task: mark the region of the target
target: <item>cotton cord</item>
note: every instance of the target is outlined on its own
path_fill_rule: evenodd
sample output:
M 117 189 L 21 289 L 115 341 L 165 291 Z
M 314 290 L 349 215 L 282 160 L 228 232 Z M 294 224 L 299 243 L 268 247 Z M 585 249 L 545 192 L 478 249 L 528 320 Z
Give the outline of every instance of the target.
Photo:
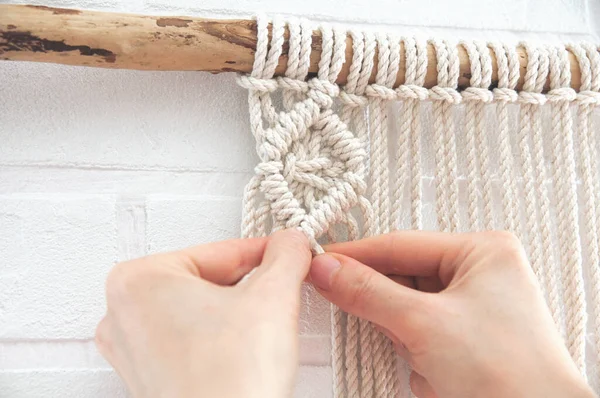
M 450 44 L 444 40 L 430 40 L 436 52 L 438 79 L 437 85 L 430 90 L 429 96 L 433 103 L 435 157 L 436 161 L 436 193 L 437 213 L 439 229 L 446 232 L 458 232 L 459 226 L 457 172 L 457 161 L 454 126 L 454 110 L 453 105 L 461 103 L 462 98 L 456 89 L 458 81 L 459 67 L 456 46 Z
M 508 105 L 517 101 L 518 95 L 515 90 L 519 77 L 519 65 L 516 51 L 512 47 L 501 43 L 493 42 L 488 45 L 493 50 L 498 66 L 498 87 L 492 90 L 496 104 L 496 108 L 499 142 L 499 163 L 502 191 L 502 206 L 504 218 L 504 228 L 516 234 L 523 239 L 523 235 L 517 196 L 518 188 L 516 183 L 515 162 L 510 135 L 508 111 Z
M 549 54 L 550 66 L 550 91 L 547 96 L 551 104 L 553 133 L 552 140 L 554 166 L 553 171 L 553 178 L 556 184 L 557 217 L 561 260 L 565 301 L 567 337 L 567 346 L 578 368 L 585 374 L 585 339 L 587 316 L 583 283 L 581 245 L 579 237 L 578 208 L 576 186 L 577 181 L 574 156 L 572 115 L 570 109 L 570 105 L 576 98 L 576 93 L 570 86 L 571 80 L 570 65 L 566 48 L 562 47 L 551 47 Z
M 588 43 L 572 44 L 567 47 L 574 54 L 578 61 L 581 74 L 581 84 L 580 91 L 577 97 L 577 115 L 578 121 L 577 138 L 579 142 L 580 163 L 579 165 L 582 178 L 584 231 L 586 240 L 582 242 L 586 248 L 585 253 L 587 257 L 587 273 L 589 277 L 590 304 L 592 327 L 592 341 L 595 354 L 596 369 L 590 369 L 588 373 L 590 381 L 600 388 L 600 376 L 597 369 L 600 362 L 600 258 L 599 254 L 600 246 L 599 242 L 600 236 L 600 215 L 598 209 L 598 195 L 599 191 L 598 176 L 597 144 L 594 132 L 592 113 L 600 98 L 600 57 L 596 49 Z
M 422 141 L 429 142 L 434 155 L 435 215 L 440 231 L 461 232 L 459 209 L 466 209 L 465 230 L 487 230 L 502 227 L 521 237 L 552 314 L 580 371 L 586 375 L 586 360 L 597 364 L 589 369 L 590 380 L 599 389 L 600 332 L 600 183 L 597 139 L 592 115 L 600 104 L 600 57 L 597 47 L 589 43 L 547 46 L 522 43 L 528 57 L 523 76 L 515 47 L 499 42 L 460 41 L 470 60 L 470 87 L 459 91 L 459 62 L 457 46 L 445 40 L 397 37 L 391 34 L 341 30 L 327 25 L 319 26 L 321 45 L 317 76 L 309 77 L 314 25 L 307 20 L 257 17 L 257 45 L 252 73 L 238 76 L 238 83 L 248 91 L 249 120 L 259 161 L 243 195 L 242 237 L 265 236 L 282 228 L 296 228 L 306 233 L 315 254 L 324 252 L 319 242 L 357 239 L 407 227 L 424 229 L 423 155 L 428 152 Z M 331 307 L 333 397 L 394 398 L 407 395 L 409 386 L 399 378 L 396 355 L 390 342 L 368 322 Z M 456 122 L 464 132 L 465 197 L 458 197 Z M 424 88 L 428 64 L 428 44 L 434 49 L 438 83 L 431 89 Z M 579 93 L 572 90 L 568 50 L 576 57 L 582 75 Z M 353 39 L 346 84 L 341 88 L 336 81 L 346 61 L 346 37 Z M 423 103 L 431 102 L 432 137 L 423 137 Z M 498 84 L 492 87 L 492 55 L 496 59 Z M 591 335 L 593 358 L 586 358 L 586 335 Z M 283 76 L 274 77 L 275 69 L 287 58 Z M 456 119 L 457 109 L 464 106 L 464 118 Z M 492 157 L 490 148 L 494 139 L 499 147 Z M 518 127 L 510 121 L 515 110 L 518 114 Z M 592 330 L 586 330 L 588 305 Z M 515 91 L 520 78 L 524 82 L 521 92 Z M 494 197 L 495 183 L 499 188 L 499 198 Z M 571 105 L 577 110 L 575 124 Z M 493 116 L 496 125 L 486 123 Z

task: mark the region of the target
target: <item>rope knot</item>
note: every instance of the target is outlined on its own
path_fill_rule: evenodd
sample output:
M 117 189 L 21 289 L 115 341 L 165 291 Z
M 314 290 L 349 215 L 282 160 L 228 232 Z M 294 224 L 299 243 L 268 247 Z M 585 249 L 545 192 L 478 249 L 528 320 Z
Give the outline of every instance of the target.
M 354 94 L 349 93 L 344 90 L 342 90 L 339 95 L 341 102 L 346 105 L 353 107 L 363 107 L 367 106 L 368 102 L 366 97 L 360 95 Z
M 429 90 L 429 96 L 432 101 L 442 101 L 446 102 L 450 104 L 457 104 L 461 103 L 462 99 L 461 95 L 459 94 L 457 90 L 449 87 L 435 86 Z
M 316 78 L 314 78 L 308 81 L 308 88 L 315 91 L 323 94 L 330 97 L 337 97 L 340 92 L 339 86 L 337 84 L 329 82 L 330 81 L 323 80 Z
M 540 93 L 531 92 L 523 91 L 518 94 L 518 102 L 522 104 L 540 105 L 544 105 L 547 101 L 547 97 Z
M 237 75 L 237 83 L 242 87 L 247 89 L 264 93 L 268 93 L 276 91 L 278 87 L 278 82 L 273 79 L 261 79 L 246 75 Z
M 409 84 L 405 84 L 407 85 L 402 85 L 397 88 L 396 89 L 397 96 L 402 99 L 406 99 L 425 100 L 429 97 L 429 93 L 427 89 L 421 86 Z
M 577 99 L 576 99 L 580 104 L 589 105 L 595 105 L 600 104 L 600 94 L 599 92 L 586 90 L 587 91 L 582 91 L 577 94 Z
M 469 87 L 463 91 L 461 95 L 464 101 L 473 102 L 479 102 L 488 103 L 492 102 L 494 98 L 494 94 L 489 90 L 484 88 L 473 87 Z
M 495 88 L 493 91 L 493 95 L 494 97 L 497 101 L 506 102 L 512 103 L 517 101 L 519 97 L 517 92 L 515 90 L 507 88 Z
M 307 82 L 287 77 L 278 77 L 277 82 L 280 88 L 290 90 L 296 91 L 300 93 L 304 93 L 308 92 L 309 87 Z
M 396 92 L 392 88 L 377 84 L 372 84 L 367 87 L 365 92 L 367 96 L 371 97 L 378 98 L 385 100 L 392 100 L 396 99 Z
M 548 101 L 553 102 L 567 101 L 571 102 L 576 100 L 577 94 L 573 88 L 567 87 L 563 87 L 554 89 L 548 92 L 547 97 Z

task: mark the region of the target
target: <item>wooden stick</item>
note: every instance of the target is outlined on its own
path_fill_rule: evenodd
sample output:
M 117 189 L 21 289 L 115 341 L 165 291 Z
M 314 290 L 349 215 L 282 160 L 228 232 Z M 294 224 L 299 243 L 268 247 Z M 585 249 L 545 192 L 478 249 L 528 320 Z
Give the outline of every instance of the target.
M 227 72 L 251 72 L 256 44 L 256 23 L 249 20 L 212 20 L 189 17 L 164 17 L 100 12 L 27 5 L 0 5 L 0 59 L 15 61 L 33 61 L 108 68 L 144 70 L 190 70 L 216 73 Z M 469 57 L 463 47 L 459 46 L 460 70 L 459 89 L 469 87 L 470 71 Z M 436 84 L 437 78 L 435 51 L 432 46 L 428 46 L 428 68 L 424 87 L 430 88 Z M 313 38 L 310 73 L 316 74 L 321 51 L 321 37 L 319 31 L 314 31 Z M 343 84 L 346 80 L 352 55 L 352 40 L 347 37 L 346 62 L 339 76 L 338 83 Z M 580 70 L 574 55 L 570 53 L 572 80 L 571 86 L 578 91 L 580 85 Z M 523 48 L 517 48 L 520 64 L 521 78 L 516 89 L 522 88 L 527 62 L 527 54 Z M 396 85 L 403 84 L 405 73 L 405 59 L 401 48 L 400 67 Z M 283 74 L 287 63 L 287 41 L 276 74 Z M 492 87 L 497 85 L 497 66 L 494 54 L 490 51 L 493 63 Z M 369 81 L 374 83 L 376 67 Z

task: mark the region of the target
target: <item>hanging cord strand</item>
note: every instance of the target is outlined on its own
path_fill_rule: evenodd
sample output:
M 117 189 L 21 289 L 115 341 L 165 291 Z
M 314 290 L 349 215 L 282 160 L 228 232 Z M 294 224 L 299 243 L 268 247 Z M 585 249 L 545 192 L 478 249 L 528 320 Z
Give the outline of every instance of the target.
M 361 365 L 361 397 L 372 397 L 374 393 L 374 372 L 373 365 L 374 361 L 373 352 L 373 347 L 371 343 L 372 326 L 367 320 L 359 319 L 359 341 Z M 368 80 L 374 67 L 374 62 L 377 42 L 373 34 L 364 32 L 365 46 L 365 53 L 362 64 L 357 86 L 357 94 L 364 95 L 368 86 Z M 357 135 L 361 140 L 365 149 L 369 150 L 369 127 L 367 121 L 367 107 L 355 115 Z M 372 214 L 365 216 L 365 224 L 364 237 L 375 235 L 375 222 Z M 370 101 L 367 104 L 368 107 Z
M 592 295 L 589 299 L 592 322 L 593 349 L 597 352 L 595 357 L 596 367 L 600 361 L 600 272 L 599 268 L 600 264 L 599 228 L 596 204 L 599 199 L 595 181 L 598 177 L 598 163 L 594 150 L 596 144 L 592 123 L 592 113 L 600 98 L 600 79 L 598 79 L 599 57 L 595 49 L 589 52 L 590 45 L 578 45 L 572 44 L 567 48 L 574 54 L 578 61 L 581 74 L 581 85 L 580 92 L 577 96 L 578 137 L 580 150 L 580 171 L 582 182 L 584 232 L 587 260 L 588 279 L 590 283 L 589 290 Z M 600 376 L 596 370 L 595 374 L 589 371 L 590 380 L 596 387 L 600 387 Z M 594 58 L 594 53 L 598 58 Z
M 390 339 L 384 336 L 384 353 L 386 369 L 385 371 L 386 381 L 388 390 L 387 394 L 391 397 L 397 397 L 400 393 L 399 379 L 398 375 L 397 354 Z M 391 91 L 395 83 L 399 70 L 400 58 L 400 39 L 392 35 L 388 35 L 388 40 L 390 47 L 390 51 L 388 67 L 386 75 L 385 85 L 390 91 L 390 99 L 395 98 L 395 93 L 391 95 Z M 388 204 L 384 210 L 388 213 L 388 223 L 385 233 L 389 232 L 394 228 L 395 220 L 390 217 L 390 205 Z M 390 164 L 388 156 L 387 161 L 384 169 L 389 173 Z M 389 202 L 389 190 L 384 193 Z M 384 105 L 386 108 L 389 101 L 385 101 Z M 387 144 L 385 147 L 387 153 L 389 150 Z M 386 184 L 389 186 L 389 176 Z M 388 110 L 384 109 L 387 115 Z
M 488 135 L 485 125 L 486 115 L 486 104 L 493 102 L 493 93 L 489 90 L 492 80 L 492 62 L 489 50 L 487 45 L 481 42 L 474 42 L 480 58 L 482 76 L 478 96 L 476 119 L 477 123 L 476 136 L 479 157 L 480 175 L 482 189 L 483 211 L 483 226 L 485 230 L 490 230 L 494 229 L 493 199 L 492 192 L 492 182 L 490 162 Z
M 348 77 L 348 81 L 340 96 L 344 104 L 342 111 L 342 120 L 349 125 L 353 122 L 357 113 L 356 111 L 360 112 L 361 106 L 364 101 L 360 96 L 356 95 L 359 77 L 360 77 L 361 67 L 364 57 L 364 39 L 361 33 L 351 33 L 353 41 L 353 57 L 350 66 L 350 71 Z M 359 353 L 359 323 L 358 318 L 352 315 L 348 314 L 346 320 L 346 342 L 345 346 L 346 370 L 346 381 L 348 396 L 350 398 L 360 398 L 359 373 L 360 362 Z M 332 304 L 332 311 L 341 311 Z M 355 130 L 358 127 L 354 125 Z
M 496 106 L 499 143 L 499 164 L 502 192 L 502 206 L 504 218 L 504 228 L 516 234 L 523 240 L 517 196 L 516 176 L 514 170 L 514 160 L 510 136 L 508 114 L 508 104 L 517 101 L 518 96 L 515 89 L 519 76 L 519 67 L 517 55 L 513 48 L 493 41 L 489 46 L 494 51 L 498 66 L 498 87 L 493 90 Z
M 583 283 L 582 267 L 581 246 L 579 239 L 578 210 L 576 186 L 576 176 L 574 156 L 572 118 L 569 104 L 576 99 L 576 93 L 570 86 L 570 65 L 567 52 L 564 47 L 551 47 L 550 52 L 550 83 L 551 89 L 548 95 L 553 116 L 552 146 L 554 163 L 553 172 L 556 185 L 556 193 L 558 228 L 561 262 L 563 269 L 563 285 L 566 308 L 567 346 L 579 370 L 585 375 L 585 339 L 587 316 Z
M 447 41 L 431 40 L 436 53 L 438 76 L 438 81 L 436 86 L 429 90 L 429 95 L 433 102 L 434 131 L 436 171 L 436 195 L 438 224 L 440 231 L 451 232 L 458 232 L 459 226 L 458 201 L 458 189 L 456 177 L 457 160 L 455 140 L 453 105 L 461 102 L 461 97 L 457 90 L 458 76 L 458 59 L 456 47 L 451 45 Z
M 534 176 L 534 170 L 530 140 L 533 125 L 532 120 L 536 115 L 536 108 L 544 104 L 546 99 L 536 87 L 536 82 L 541 81 L 543 76 L 547 76 L 547 69 L 543 66 L 548 64 L 540 61 L 544 56 L 538 48 L 526 45 L 528 56 L 527 72 L 525 76 L 524 91 L 519 94 L 519 100 L 521 104 L 519 128 L 517 132 L 517 139 L 520 152 L 521 170 L 523 177 L 523 195 L 525 199 L 525 207 L 526 225 L 530 259 L 533 270 L 543 288 L 544 272 L 543 265 L 542 242 L 537 213 L 537 208 L 541 207 L 540 211 L 542 224 L 549 219 L 543 219 L 544 209 L 544 197 L 548 197 L 544 193 L 536 195 L 536 191 L 546 187 L 536 187 L 537 183 L 545 184 L 543 177 L 545 170 L 543 160 L 540 165 L 538 160 L 543 159 L 541 140 L 541 131 L 533 130 L 533 156 L 536 160 L 537 172 Z M 538 206 L 540 200 L 542 204 Z
M 393 55 L 389 38 L 385 35 L 376 36 L 379 59 L 375 85 L 367 86 L 367 94 L 372 97 L 370 110 L 371 148 L 371 181 L 373 208 L 377 218 L 377 233 L 388 233 L 390 220 L 389 185 L 389 166 L 387 132 L 387 113 L 385 108 L 387 104 L 384 97 L 390 76 L 391 60 Z M 387 342 L 385 337 L 371 326 L 370 334 L 373 353 L 374 387 L 376 397 L 386 397 L 390 387 L 388 374 L 389 370 L 387 364 L 389 357 L 387 353 Z
M 477 128 L 476 123 L 481 115 L 479 92 L 482 83 L 481 64 L 480 55 L 475 46 L 472 42 L 460 42 L 465 49 L 470 59 L 471 71 L 470 87 L 462 93 L 463 99 L 466 103 L 465 107 L 465 111 L 466 163 L 467 191 L 468 205 L 468 219 L 469 223 L 467 229 L 475 231 L 480 230 L 479 203 L 479 194 L 480 190 L 477 183 L 477 173 L 479 166 L 477 163 L 477 149 L 475 141 Z

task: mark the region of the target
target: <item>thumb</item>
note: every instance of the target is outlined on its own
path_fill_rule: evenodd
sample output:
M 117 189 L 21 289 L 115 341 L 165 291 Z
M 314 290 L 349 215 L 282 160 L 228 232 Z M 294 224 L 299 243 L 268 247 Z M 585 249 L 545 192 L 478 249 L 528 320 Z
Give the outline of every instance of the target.
M 405 325 L 410 325 L 414 316 L 419 314 L 419 309 L 424 298 L 422 293 L 404 286 L 356 260 L 340 254 L 327 253 L 317 256 L 313 259 L 310 271 L 310 279 L 320 293 L 327 299 L 345 311 L 354 315 L 368 320 L 396 332 Z
M 308 274 L 312 254 L 309 247 L 309 243 L 307 238 L 301 231 L 294 229 L 289 229 L 276 232 L 269 239 L 266 246 L 261 264 L 257 269 L 255 274 L 250 278 L 249 282 L 261 290 L 276 291 L 285 294 L 292 293 L 296 295 L 299 293 L 302 283 Z

